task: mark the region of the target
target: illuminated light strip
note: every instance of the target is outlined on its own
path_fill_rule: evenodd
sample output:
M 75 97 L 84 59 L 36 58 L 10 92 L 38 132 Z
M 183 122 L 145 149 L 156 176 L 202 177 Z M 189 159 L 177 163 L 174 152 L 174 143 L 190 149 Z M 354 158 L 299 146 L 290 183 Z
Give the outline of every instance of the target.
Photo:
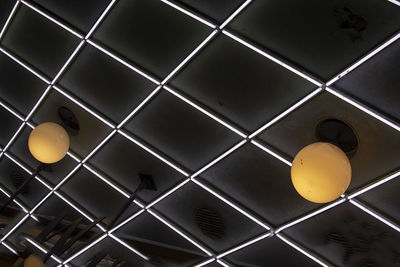
M 3 245 L 12 252 L 16 255 L 18 255 L 20 254 L 5 242 L 1 242 L 2 246 Z
M 26 240 L 37 248 L 42 252 L 45 254 L 49 253 L 48 252 L 44 247 L 27 237 L 25 237 Z M 62 260 L 61 260 L 53 254 L 52 253 L 50 257 L 54 260 L 59 263 L 62 263 Z
M 59 77 L 63 74 L 65 70 L 69 65 L 84 44 L 85 42 L 86 41 L 82 40 L 80 42 L 73 52 L 69 57 L 62 67 L 58 72 L 54 78 L 51 83 L 51 85 L 55 84 Z
M 75 258 L 77 257 L 95 245 L 107 237 L 107 234 L 104 234 L 92 242 L 90 243 L 81 250 L 76 253 L 69 258 L 64 261 L 63 263 L 65 264 L 71 261 Z
M 166 193 L 158 197 L 146 206 L 144 207 L 147 209 L 148 209 L 162 200 L 168 196 L 176 191 L 184 185 L 190 181 L 190 179 L 188 178 L 186 179 L 166 192 Z
M 95 23 L 84 38 L 86 40 L 90 37 L 98 26 L 102 21 L 109 11 L 113 6 L 116 2 L 116 0 L 112 0 L 108 5 L 104 11 L 102 13 Z
M 398 232 L 400 232 L 400 226 L 388 219 L 377 213 L 370 208 L 365 205 L 354 199 L 349 199 L 350 203 L 354 205 L 368 214 L 372 216 L 388 226 L 392 228 Z
M 324 90 L 320 87 L 309 94 L 296 103 L 286 110 L 274 118 L 247 137 L 249 138 L 253 138 L 266 129 L 288 115 L 288 114 L 292 112 L 311 99 Z
M 119 129 L 129 120 L 151 99 L 152 99 L 154 95 L 158 93 L 162 87 L 161 85 L 156 88 L 132 111 L 117 127 L 117 129 Z
M 0 159 L 6 151 L 14 141 L 19 134 L 21 132 L 25 125 L 25 122 L 23 122 L 17 130 L 9 141 L 3 149 L 1 153 L 0 154 Z
M 23 223 L 24 223 L 29 216 L 29 214 L 26 214 L 10 231 L 2 237 L 0 241 L 2 242 L 6 239 Z
M 65 181 L 69 179 L 82 165 L 82 163 L 80 163 L 73 168 L 75 169 L 73 169 L 58 183 L 53 189 L 54 192 L 56 190 L 65 183 Z
M 117 230 L 125 225 L 135 218 L 141 214 L 146 210 L 142 209 L 140 210 L 129 217 L 119 224 L 109 231 L 107 232 L 111 234 L 113 232 Z
M 390 2 L 398 6 L 400 6 L 400 2 L 399 2 L 396 0 L 387 0 Z
M 351 199 L 368 191 L 383 184 L 384 184 L 397 177 L 400 175 L 400 170 L 393 174 L 386 176 L 382 178 L 378 181 L 372 183 L 352 193 L 347 196 L 348 199 Z
M 167 83 L 182 67 L 186 65 L 186 63 L 190 60 L 207 44 L 215 37 L 218 32 L 218 30 L 214 30 L 211 34 L 198 45 L 181 63 L 169 74 L 167 76 L 161 83 L 161 85 L 163 85 Z
M 220 161 L 224 158 L 231 154 L 231 153 L 235 151 L 246 143 L 247 141 L 244 139 L 234 146 L 212 161 L 203 167 L 195 173 L 194 174 L 190 176 L 190 178 L 194 178 Z
M 255 217 L 248 212 L 244 210 L 236 205 L 229 201 L 225 198 L 210 188 L 199 181 L 195 178 L 193 178 L 192 181 L 213 195 L 221 200 L 225 203 L 239 212 L 259 225 L 267 230 L 271 230 L 271 227 Z
M 316 210 L 299 218 L 289 222 L 277 228 L 275 231 L 276 234 L 286 229 L 315 216 L 341 204 L 345 202 L 346 200 L 345 198 L 341 198 L 331 203 Z
M 160 84 L 158 80 L 150 75 L 139 69 L 135 67 L 126 61 L 112 53 L 103 47 L 99 45 L 92 41 L 93 40 L 88 39 L 87 42 L 94 47 L 101 51 L 115 60 L 119 62 L 123 65 L 134 71 L 144 77 L 156 84 L 158 85 Z
M 196 267 L 201 267 L 206 265 L 210 263 L 215 261 L 217 259 L 213 258 L 211 258 L 199 264 L 193 266 Z
M 247 135 L 232 125 L 225 121 L 219 118 L 206 110 L 193 102 L 180 94 L 177 92 L 166 86 L 163 86 L 164 89 L 175 96 L 183 101 L 209 117 L 218 122 L 222 125 L 244 138 L 246 138 Z
M 77 37 L 81 39 L 83 39 L 83 36 L 79 33 L 52 17 L 40 10 L 36 7 L 29 3 L 23 0 L 21 0 L 22 3 L 35 11 L 49 20 L 53 22 L 63 28 Z
M 146 256 L 137 250 L 133 248 L 128 244 L 124 241 L 120 239 L 112 234 L 108 234 L 109 238 L 110 237 L 124 246 L 142 258 L 147 261 L 151 260 Z
M 263 145 L 258 142 L 254 140 L 251 140 L 251 143 L 258 147 L 272 156 L 286 164 L 286 165 L 291 166 L 292 166 L 292 162 L 284 158 L 277 153 L 269 149 Z
M 187 15 L 204 24 L 212 28 L 216 28 L 216 25 L 215 25 L 204 19 L 189 11 L 169 1 L 165 0 L 160 0 L 164 3 L 178 10 Z
M 76 155 L 70 151 L 68 151 L 67 154 L 69 156 L 74 160 L 79 163 L 81 162 L 80 158 Z
M 53 191 L 50 192 L 42 199 L 36 204 L 29 213 L 31 216 L 36 210 L 37 209 L 41 206 L 39 205 L 42 205 L 53 193 Z
M 252 0 L 248 0 L 242 4 L 239 8 L 235 10 L 235 12 L 230 15 L 230 16 L 217 28 L 222 29 L 234 18 L 249 4 L 253 1 Z
M 110 134 L 103 139 L 100 144 L 95 147 L 82 161 L 82 163 L 84 163 L 89 160 L 91 156 L 95 154 L 108 140 L 112 138 L 117 131 L 115 130 L 113 130 Z
M 15 111 L 9 107 L 4 103 L 0 100 L 0 105 L 9 112 L 11 113 L 21 121 L 24 121 L 24 118 Z
M 309 252 L 304 248 L 290 240 L 286 237 L 281 234 L 277 234 L 276 236 L 287 244 L 289 245 L 306 256 L 323 266 L 327 267 L 331 266 L 331 265 L 314 255 Z
M 188 177 L 189 175 L 189 174 L 174 164 L 155 152 L 151 149 L 132 137 L 127 133 L 121 130 L 118 130 L 119 133 L 124 136 L 128 139 L 142 148 L 165 163 L 173 168 L 182 174 Z
M 15 199 L 12 201 L 17 204 L 23 211 L 23 212 L 28 213 L 28 210 L 20 203 Z M 11 195 L 7 192 L 0 186 L 0 191 L 9 198 L 10 196 Z
M 218 259 L 217 262 L 218 263 L 223 266 L 226 267 L 230 267 L 230 265 L 223 261 Z
M 20 1 L 18 0 L 17 0 L 7 19 L 0 33 L 0 38 L 1 40 L 6 30 L 15 14 Z
M 0 47 L 0 51 L 6 55 L 10 58 L 15 62 L 22 66 L 23 67 L 31 73 L 35 75 L 37 77 L 43 81 L 47 84 L 49 85 L 50 83 L 50 81 L 42 75 L 37 72 L 26 64 L 4 49 Z
M 387 119 L 375 112 L 361 104 L 351 99 L 343 94 L 336 91 L 332 89 L 327 87 L 326 90 L 330 93 L 334 95 L 348 103 L 354 106 L 364 112 L 368 114 L 387 125 L 394 129 L 398 131 L 400 131 L 400 126 Z
M 107 125 L 111 128 L 115 128 L 114 124 L 110 122 L 105 118 L 90 109 L 90 108 L 83 104 L 72 96 L 66 92 L 62 90 L 58 87 L 54 85 L 53 84 L 53 88 L 60 93 L 69 99 L 82 108 L 101 121 Z
M 85 164 L 83 166 L 92 173 L 104 182 L 117 191 L 122 195 L 127 198 L 131 197 L 130 196 L 130 194 L 125 191 L 121 188 L 116 185 L 111 181 L 110 181 L 107 179 L 102 175 L 96 171 L 91 167 Z
M 273 234 L 272 232 L 268 232 L 268 233 L 262 235 L 249 241 L 231 249 L 227 250 L 227 251 L 222 253 L 216 256 L 218 257 L 215 258 L 219 259 L 226 256 L 227 255 L 235 252 L 246 247 L 251 245 L 264 239 L 269 237 L 273 236 Z
M 213 255 L 209 250 L 205 248 L 196 241 L 191 238 L 180 230 L 174 226 L 169 222 L 153 211 L 154 210 L 149 209 L 148 212 L 154 216 L 156 218 L 162 222 L 166 225 L 184 238 L 197 247 L 209 256 L 213 256 Z
M 36 102 L 34 106 L 31 110 L 30 112 L 25 119 L 26 123 L 28 121 L 33 114 L 38 108 L 40 104 L 41 104 L 44 99 L 48 94 L 51 89 L 51 86 L 48 86 L 45 91 L 41 96 L 37 102 Z
M 281 66 L 294 73 L 301 77 L 318 86 L 322 86 L 322 83 L 318 81 L 310 76 L 293 67 L 277 58 L 258 48 L 244 40 L 233 34 L 223 29 L 223 33 L 231 38 L 247 47 L 261 55 L 267 58 Z
M 326 85 L 329 86 L 336 82 L 338 80 L 342 78 L 349 73 L 377 54 L 388 46 L 395 42 L 396 41 L 400 38 L 400 32 L 394 36 L 377 47 L 372 51 L 366 55 L 362 57 L 362 58 L 351 65 L 346 69 L 327 82 Z M 399 3 L 396 4 L 400 5 Z

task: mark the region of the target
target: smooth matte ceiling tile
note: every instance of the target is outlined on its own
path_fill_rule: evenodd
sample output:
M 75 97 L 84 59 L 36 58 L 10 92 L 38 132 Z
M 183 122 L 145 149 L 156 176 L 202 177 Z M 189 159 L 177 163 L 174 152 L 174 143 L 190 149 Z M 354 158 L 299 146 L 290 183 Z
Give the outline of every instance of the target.
M 398 86 L 400 82 L 400 78 L 399 74 L 400 70 L 400 41 L 397 41 L 382 51 L 377 55 L 373 57 L 350 73 L 339 80 L 334 86 L 346 93 L 366 103 L 376 110 L 395 120 L 400 121 L 400 108 L 398 103 L 400 102 L 400 92 Z
M 319 207 L 319 205 L 307 201 L 297 194 L 292 184 L 290 176 L 290 167 L 253 145 L 249 144 L 240 148 L 226 158 L 221 161 L 204 172 L 200 176 L 245 206 L 263 217 L 269 222 L 277 226 L 303 214 Z
M 235 41 L 225 35 L 221 35 L 214 41 L 190 64 L 171 82 L 174 86 L 210 107 L 214 110 L 228 118 L 235 123 L 250 131 L 254 130 L 288 108 L 314 89 L 317 89 L 315 85 Z
M 358 147 L 354 156 L 350 158 L 352 170 L 352 179 L 348 190 L 350 191 L 376 179 L 398 168 L 400 164 L 398 152 L 400 148 L 400 137 L 397 131 L 335 96 L 327 92 L 323 92 L 277 123 L 273 125 L 260 135 L 260 138 L 273 147 L 292 158 L 304 147 L 319 140 L 316 135 L 316 128 L 319 123 L 327 119 L 336 119 L 342 121 L 352 128 L 358 140 Z
M 176 0 L 176 2 L 180 3 L 184 6 L 198 13 L 203 17 L 208 17 L 220 23 L 224 22 L 245 0 L 217 0 L 219 1 L 211 0 Z
M 87 0 L 83 1 L 77 0 L 32 0 L 35 2 L 63 19 L 86 33 L 88 32 L 103 12 L 107 6 L 110 1 L 108 0 Z
M 283 231 L 300 243 L 310 248 L 324 257 L 337 266 L 399 266 L 399 261 L 400 249 L 398 245 L 400 238 L 400 233 L 391 228 L 358 208 L 347 202 L 292 227 Z
M 179 11 L 160 1 L 154 0 L 139 1 L 137 0 L 123 0 L 118 2 L 96 32 L 94 37 L 139 65 L 161 77 L 165 77 L 211 33 L 211 29 Z
M 157 191 L 149 190 L 143 190 L 138 194 L 138 198 L 147 202 L 164 193 L 171 187 L 182 180 L 184 176 L 163 162 L 123 136 L 118 134 L 111 139 L 105 146 L 90 159 L 90 163 L 99 169 L 126 188 L 132 193 L 138 186 L 140 182 L 139 174 L 144 174 L 151 175 L 157 188 Z
M 345 0 L 323 1 L 316 0 L 304 1 L 278 1 L 267 0 L 263 1 L 253 1 L 230 25 L 236 31 L 267 48 L 296 63 L 325 79 L 329 79 L 370 50 L 388 38 L 398 30 L 400 25 L 400 10 L 388 1 L 372 0 L 355 0 L 349 1 Z
M 59 26 L 28 7 L 21 5 L 16 14 L 11 24 L 2 40 L 2 44 L 6 47 L 50 77 L 54 77 L 78 45 L 79 39 Z
M 0 53 L 0 73 L 7 73 L 7 75 L 0 75 L 0 97 L 19 111 L 25 115 L 28 115 L 30 111 L 43 93 L 47 87 L 47 84 L 45 83 L 30 72 L 3 53 Z
M 204 165 L 209 161 L 231 147 L 240 140 L 240 137 L 228 129 L 171 94 L 167 92 L 163 91 L 155 98 L 126 125 L 126 128 L 139 137 L 192 170 L 196 170 Z
M 134 110 L 152 90 L 156 88 L 156 85 L 110 57 L 99 50 L 90 45 L 87 45 L 72 64 L 68 70 L 58 82 L 64 87 L 79 97 L 116 122 L 120 122 Z
M 189 233 L 217 252 L 221 252 L 255 236 L 266 230 L 240 213 L 195 184 L 190 182 L 185 185 L 172 195 L 159 202 L 154 206 L 156 210 L 160 211 L 163 215 L 172 220 Z

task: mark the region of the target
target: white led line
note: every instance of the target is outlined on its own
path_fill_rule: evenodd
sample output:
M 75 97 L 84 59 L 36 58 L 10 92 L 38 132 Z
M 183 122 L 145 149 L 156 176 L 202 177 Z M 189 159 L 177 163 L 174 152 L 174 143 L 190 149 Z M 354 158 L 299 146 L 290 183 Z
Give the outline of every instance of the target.
M 400 126 L 387 119 L 375 112 L 361 104 L 351 99 L 343 94 L 336 91 L 332 89 L 327 87 L 326 90 L 330 93 L 334 95 L 348 103 L 354 106 L 364 112 L 368 114 L 387 125 L 396 130 L 400 132 Z
M 218 258 L 217 263 L 218 263 L 223 266 L 226 267 L 230 267 L 230 265 L 225 262 L 226 261 L 220 260 Z
M 21 121 L 24 121 L 24 118 L 19 114 L 11 108 L 9 107 L 4 103 L 0 100 L 0 105 L 9 112 L 16 117 Z
M 101 241 L 108 236 L 107 235 L 106 233 L 105 233 L 98 238 L 92 242 L 90 243 L 81 250 L 76 253 L 69 258 L 64 261 L 65 264 L 69 262 L 83 253 Z
M 45 248 L 34 241 L 27 237 L 25 239 L 30 243 L 36 247 L 38 249 L 45 254 L 49 253 L 48 252 Z M 50 257 L 54 260 L 59 263 L 63 263 L 62 262 L 58 257 L 56 257 L 53 253 Z
M 81 162 L 84 163 L 88 161 L 91 157 L 93 155 L 100 149 L 101 149 L 103 145 L 111 139 L 117 131 L 115 130 L 114 130 L 104 138 L 100 143 L 100 144 L 95 147 Z
M 6 30 L 15 14 L 19 4 L 19 0 L 17 0 L 5 23 L 3 26 L 3 27 L 0 33 L 0 40 L 1 40 Z
M 377 47 L 369 53 L 361 58 L 361 59 L 357 61 L 351 65 L 343 71 L 327 82 L 326 85 L 329 86 L 336 82 L 338 80 L 342 78 L 349 73 L 368 60 L 390 45 L 396 41 L 400 38 L 400 32 L 394 36 Z
M 164 3 L 178 10 L 187 15 L 204 24 L 212 28 L 216 28 L 216 25 L 215 25 L 204 19 L 189 11 L 167 0 L 160 0 Z
M 176 191 L 188 182 L 190 181 L 190 178 L 188 178 L 186 179 L 178 184 L 179 185 L 174 186 L 173 188 L 169 190 L 164 194 L 163 194 L 155 199 L 144 208 L 148 209 L 159 202 L 160 201 Z
M 153 211 L 154 210 L 149 209 L 148 212 L 154 216 L 156 218 L 162 222 L 177 233 L 194 245 L 200 249 L 209 256 L 213 256 L 213 255 L 209 250 L 205 248 L 196 241 L 191 238 L 187 235 L 178 229 L 169 222 Z
M 95 23 L 84 38 L 86 40 L 90 37 L 98 26 L 103 20 L 106 15 L 108 14 L 109 10 L 113 7 L 116 2 L 116 0 L 112 0 L 108 5 L 104 11 L 102 13 Z
M 79 33 L 62 23 L 54 18 L 50 16 L 44 12 L 40 10 L 31 4 L 25 1 L 26 0 L 21 0 L 22 3 L 38 13 L 46 18 L 51 21 L 63 28 L 77 37 L 81 39 L 83 39 L 83 36 Z
M 400 232 L 400 226 L 390 220 L 377 213 L 370 208 L 369 208 L 365 205 L 354 199 L 349 199 L 350 203 L 354 205 L 368 214 L 372 216 L 388 226 L 392 228 L 398 232 Z
M 199 264 L 195 265 L 193 266 L 195 267 L 201 267 L 206 265 L 216 260 L 215 258 L 211 258 Z
M 320 259 L 306 250 L 306 249 L 302 247 L 290 240 L 286 237 L 280 234 L 275 235 L 287 244 L 294 248 L 298 251 L 323 266 L 328 267 L 331 265 L 327 263 L 321 259 Z
M 25 124 L 25 122 L 23 122 L 17 130 L 9 141 L 3 149 L 1 153 L 0 154 L 0 159 L 6 151 L 16 138 L 22 130 Z
M 91 222 L 92 222 L 95 220 L 90 216 L 84 211 L 79 208 L 74 204 L 71 202 L 61 194 L 59 192 L 55 191 L 54 192 L 55 194 L 65 202 L 68 204 L 82 215 Z
M 397 0 L 387 0 L 390 2 L 398 6 L 400 6 L 400 2 Z
M 301 77 L 318 86 L 322 86 L 322 83 L 311 77 L 310 75 L 306 74 L 275 57 L 260 49 L 251 44 L 235 35 L 223 29 L 223 33 L 231 38 L 247 47 L 261 55 L 267 58 L 281 66 L 294 73 Z
M 275 117 L 257 130 L 253 133 L 248 136 L 249 139 L 253 138 L 257 135 L 271 126 L 283 118 L 287 116 L 287 115 L 295 110 L 318 94 L 324 90 L 320 87 L 309 94 L 296 103 L 286 110 Z
M 209 112 L 203 108 L 193 102 L 180 94 L 177 92 L 166 86 L 163 86 L 164 89 L 175 96 L 204 114 L 208 116 L 219 123 L 237 134 L 243 138 L 246 138 L 247 135 L 238 129 L 234 126 L 233 126 Z
M 227 199 L 210 188 L 199 181 L 195 178 L 193 178 L 192 181 L 213 195 L 221 200 L 225 203 L 250 219 L 267 230 L 269 230 L 272 228 L 271 227 L 255 217 L 248 212 L 231 202 L 227 200 Z
M 15 199 L 13 199 L 13 202 L 17 204 L 23 211 L 23 212 L 28 213 L 28 211 L 20 202 Z M 11 195 L 0 186 L 0 191 L 9 198 L 10 196 Z
M 2 237 L 0 241 L 2 242 L 10 236 L 21 224 L 25 222 L 25 221 L 29 216 L 29 214 L 27 214 L 14 226 L 13 227 L 9 232 Z
M 222 24 L 217 28 L 222 29 L 240 13 L 246 6 L 250 4 L 252 0 L 247 0 L 247 1 L 240 5 L 238 9 L 236 9 Z
M 151 260 L 146 256 L 137 250 L 133 248 L 128 244 L 124 241 L 120 239 L 112 234 L 108 234 L 109 238 L 110 237 L 124 246 L 142 258 L 147 261 Z
M 107 232 L 111 234 L 112 233 L 125 225 L 141 214 L 146 210 L 142 209 L 130 216 L 122 222 Z
M 251 140 L 251 143 L 258 147 L 272 156 L 289 166 L 292 166 L 292 162 L 284 158 L 277 153 L 269 149 L 263 145 L 258 142 L 254 140 Z
M 12 248 L 11 249 L 11 245 L 10 247 L 6 242 L 1 242 L 2 246 L 3 245 L 12 252 L 16 255 L 18 255 L 18 252 Z

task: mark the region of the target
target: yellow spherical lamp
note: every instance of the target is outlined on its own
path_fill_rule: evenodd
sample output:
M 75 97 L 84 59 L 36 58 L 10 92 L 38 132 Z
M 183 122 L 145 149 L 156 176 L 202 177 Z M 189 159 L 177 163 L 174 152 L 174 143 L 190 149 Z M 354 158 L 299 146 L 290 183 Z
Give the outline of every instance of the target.
M 297 192 L 303 197 L 311 202 L 320 203 L 326 203 L 335 200 L 343 194 L 349 186 L 351 178 L 351 167 L 349 159 L 341 149 L 332 144 L 324 142 L 318 142 L 309 145 L 300 150 L 293 160 L 291 171 L 291 176 L 292 182 Z
M 39 256 L 32 254 L 25 259 L 23 266 L 26 267 L 43 267 L 45 266 L 42 259 Z
M 43 163 L 48 163 L 46 164 L 54 163 L 62 159 L 66 154 L 69 148 L 70 143 L 69 136 L 65 129 L 57 123 L 46 122 L 37 126 L 31 133 L 29 137 L 28 144 L 29 149 L 34 158 Z

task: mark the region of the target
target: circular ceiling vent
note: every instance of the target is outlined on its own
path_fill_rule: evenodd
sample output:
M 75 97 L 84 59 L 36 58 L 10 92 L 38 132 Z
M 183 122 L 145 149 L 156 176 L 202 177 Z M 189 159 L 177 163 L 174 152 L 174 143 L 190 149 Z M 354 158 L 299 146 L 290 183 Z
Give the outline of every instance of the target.
M 209 209 L 203 208 L 199 209 L 198 209 L 195 215 L 195 220 L 196 224 L 202 232 L 203 234 L 212 239 L 219 239 L 223 237 L 225 232 L 225 228 L 224 223 L 220 215 L 215 211 Z

